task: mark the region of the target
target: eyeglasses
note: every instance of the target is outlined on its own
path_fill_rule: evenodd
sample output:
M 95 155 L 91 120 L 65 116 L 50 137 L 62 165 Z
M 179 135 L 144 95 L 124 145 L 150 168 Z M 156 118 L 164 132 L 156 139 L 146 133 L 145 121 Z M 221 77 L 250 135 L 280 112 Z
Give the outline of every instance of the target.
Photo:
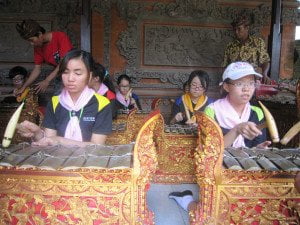
M 194 89 L 198 89 L 196 88 L 200 89 L 204 89 L 205 88 L 201 85 L 202 84 L 198 85 L 194 83 L 193 82 L 190 86 L 190 88 Z
M 12 81 L 15 82 L 25 79 L 24 78 L 22 75 L 16 75 L 13 79 L 12 77 Z
M 234 83 L 226 82 L 229 84 L 234 86 L 238 88 L 244 88 L 246 87 L 251 88 L 255 88 L 257 85 L 258 84 L 254 81 L 246 83 L 242 82 L 238 82 Z
M 130 88 L 130 86 L 129 85 L 125 86 L 121 86 L 121 85 L 118 87 L 125 89 Z

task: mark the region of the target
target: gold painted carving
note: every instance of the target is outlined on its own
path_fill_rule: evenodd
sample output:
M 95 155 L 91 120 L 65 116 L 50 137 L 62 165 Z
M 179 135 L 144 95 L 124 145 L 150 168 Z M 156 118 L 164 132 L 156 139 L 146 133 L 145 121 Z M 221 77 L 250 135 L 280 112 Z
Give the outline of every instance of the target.
M 117 119 L 114 123 L 126 123 L 126 127 L 125 130 L 115 131 L 111 132 L 113 133 L 107 136 L 106 144 L 110 145 L 114 145 L 127 144 L 132 142 L 135 141 L 138 132 L 144 123 L 144 121 L 148 114 L 137 113 L 136 114 L 137 110 L 134 110 L 130 112 L 126 118 L 125 120 L 123 114 L 121 119 Z
M 300 202 L 300 195 L 294 187 L 294 182 L 293 178 L 297 172 L 293 171 L 289 172 L 279 171 L 257 171 L 227 170 L 222 167 L 223 159 L 223 150 L 224 150 L 222 133 L 218 125 L 208 117 L 203 114 L 197 114 L 197 120 L 199 127 L 199 143 L 196 149 L 195 156 L 197 184 L 198 182 L 201 192 L 200 200 L 195 211 L 190 212 L 190 223 L 199 225 L 214 224 L 253 224 L 253 222 L 260 224 L 273 224 L 273 222 L 283 224 L 299 224 Z
M 134 149 L 133 169 L 86 169 L 82 168 L 66 171 L 59 170 L 55 171 L 44 171 L 38 168 L 32 169 L 21 169 L 17 167 L 0 167 L 0 224 L 12 224 L 14 223 L 25 224 L 106 224 L 112 225 L 119 224 L 130 225 L 134 224 L 143 225 L 153 224 L 154 214 L 147 208 L 146 197 L 146 193 L 150 186 L 150 179 L 156 169 L 157 164 L 156 147 L 153 141 L 153 136 L 163 117 L 156 111 L 143 125 L 138 135 Z

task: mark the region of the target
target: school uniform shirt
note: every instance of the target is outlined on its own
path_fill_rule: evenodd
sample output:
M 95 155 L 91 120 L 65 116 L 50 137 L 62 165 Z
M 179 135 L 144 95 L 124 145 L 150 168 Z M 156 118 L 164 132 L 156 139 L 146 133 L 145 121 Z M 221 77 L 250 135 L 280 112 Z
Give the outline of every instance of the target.
M 259 124 L 264 122 L 264 115 L 260 107 L 255 106 L 251 105 L 250 107 L 251 107 L 250 115 L 248 121 L 253 122 L 256 124 Z M 267 140 L 266 133 L 266 128 L 262 129 L 262 135 L 257 136 L 257 137 L 252 140 L 251 140 L 244 138 L 244 142 L 246 146 L 250 148 L 255 147 L 259 144 L 262 143 Z M 204 111 L 206 115 L 207 115 L 213 119 L 219 124 L 215 116 L 215 113 L 213 108 L 212 105 L 208 105 L 205 109 Z M 231 129 L 227 129 L 220 126 L 224 135 L 226 135 L 230 130 Z
M 83 142 L 89 142 L 91 139 L 92 133 L 99 134 L 107 135 L 111 133 L 112 129 L 112 125 L 111 106 L 109 101 L 107 98 L 95 93 L 88 103 L 84 106 L 82 110 L 75 112 L 76 115 L 79 119 L 79 125 L 81 129 L 82 136 Z M 64 137 L 65 132 L 66 128 L 71 116 L 69 111 L 62 106 L 59 102 L 59 96 L 53 96 L 51 101 L 47 104 L 46 113 L 42 126 L 46 128 L 52 129 L 57 131 L 58 136 Z
M 182 98 L 182 96 L 181 96 L 176 99 L 174 105 L 173 103 L 172 112 L 172 117 L 170 118 L 174 118 L 177 114 L 177 113 L 181 112 L 182 114 L 186 116 L 185 109 Z M 205 103 L 196 111 L 204 111 L 204 110 L 210 103 L 214 102 L 214 99 L 207 97 L 207 99 Z M 186 124 L 184 123 L 188 120 L 187 119 L 186 117 L 183 121 L 177 122 L 180 124 Z M 192 118 L 193 115 L 193 112 L 189 111 Z M 192 105 L 194 108 L 196 104 L 192 103 Z
M 59 63 L 60 61 L 66 54 L 68 52 L 73 48 L 72 44 L 69 38 L 66 33 L 58 31 L 53 31 L 52 34 L 52 38 L 50 42 L 46 44 L 41 47 L 35 47 L 34 50 L 34 62 L 36 65 L 40 65 L 45 62 L 46 63 L 56 67 Z
M 116 105 L 117 109 L 121 109 L 125 110 L 129 109 L 130 110 L 134 108 L 134 104 L 130 104 L 128 107 L 124 105 L 116 99 Z M 132 97 L 135 101 L 139 110 L 142 110 L 141 105 L 139 99 L 139 97 L 134 93 L 132 93 Z
M 114 120 L 117 116 L 116 101 L 116 95 L 113 91 L 109 90 L 102 96 L 104 96 L 110 100 L 112 111 L 112 117 Z

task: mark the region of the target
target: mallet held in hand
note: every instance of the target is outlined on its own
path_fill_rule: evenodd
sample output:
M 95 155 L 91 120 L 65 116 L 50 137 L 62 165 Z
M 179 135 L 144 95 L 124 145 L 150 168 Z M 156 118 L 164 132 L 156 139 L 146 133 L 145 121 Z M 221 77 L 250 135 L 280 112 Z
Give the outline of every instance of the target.
M 260 129 L 262 129 L 267 127 L 269 131 L 272 141 L 272 142 L 277 143 L 281 140 L 280 139 L 279 136 L 278 131 L 274 117 L 272 115 L 268 109 L 259 101 L 258 101 L 264 113 L 265 117 L 265 122 L 256 126 Z

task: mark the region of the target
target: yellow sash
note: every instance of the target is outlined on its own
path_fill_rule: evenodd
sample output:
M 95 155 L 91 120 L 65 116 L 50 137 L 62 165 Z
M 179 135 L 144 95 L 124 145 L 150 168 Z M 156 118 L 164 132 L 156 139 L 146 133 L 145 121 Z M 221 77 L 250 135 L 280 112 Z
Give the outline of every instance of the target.
M 187 119 L 190 119 L 190 112 L 194 113 L 194 112 L 199 110 L 207 101 L 207 96 L 204 95 L 200 96 L 194 108 L 192 102 L 192 101 L 189 94 L 184 94 L 182 97 L 182 99 L 185 109 L 189 109 L 187 110 L 189 111 L 185 110 L 187 115 Z

